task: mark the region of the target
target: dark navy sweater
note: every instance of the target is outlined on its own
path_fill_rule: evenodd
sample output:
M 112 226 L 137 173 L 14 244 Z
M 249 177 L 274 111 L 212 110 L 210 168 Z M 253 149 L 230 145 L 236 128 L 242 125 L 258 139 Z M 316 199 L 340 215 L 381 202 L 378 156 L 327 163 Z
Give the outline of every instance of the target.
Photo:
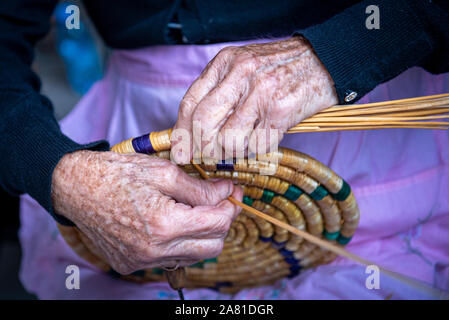
M 113 48 L 133 48 L 161 44 L 190 43 L 200 44 L 258 38 L 287 36 L 297 33 L 304 35 L 312 44 L 318 56 L 326 67 L 334 80 L 340 103 L 344 103 L 348 92 L 357 92 L 358 99 L 378 85 L 394 77 L 412 66 L 420 66 L 433 73 L 449 72 L 449 0 L 372 0 L 366 1 L 344 0 L 229 0 L 223 1 L 201 0 L 135 0 L 129 1 L 85 0 L 85 6 L 95 25 L 107 45 Z M 39 93 L 40 87 L 39 79 L 30 68 L 33 58 L 33 46 L 49 31 L 49 21 L 57 0 L 10 0 L 0 2 L 0 185 L 9 192 L 18 194 L 28 193 L 34 198 L 60 222 L 69 223 L 65 219 L 54 214 L 51 202 L 51 177 L 55 166 L 64 154 L 82 149 L 108 150 L 107 141 L 99 141 L 86 145 L 78 144 L 62 134 L 54 117 L 51 102 Z M 368 5 L 377 5 L 380 10 L 380 29 L 368 30 L 364 22 L 368 16 L 365 11 Z M 182 26 L 181 35 L 171 32 L 167 26 L 168 22 L 179 22 Z

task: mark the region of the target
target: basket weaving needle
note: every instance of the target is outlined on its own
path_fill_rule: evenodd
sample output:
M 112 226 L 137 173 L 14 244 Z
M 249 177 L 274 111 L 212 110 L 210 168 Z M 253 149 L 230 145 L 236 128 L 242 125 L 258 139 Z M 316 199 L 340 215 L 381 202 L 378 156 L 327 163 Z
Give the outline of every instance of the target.
M 180 268 L 175 267 L 175 269 L 165 269 L 165 274 L 169 284 L 171 288 L 177 292 L 179 296 L 180 300 L 185 300 L 184 297 L 182 289 L 184 288 L 185 278 L 186 278 L 185 267 L 178 267 Z
M 294 234 L 302 237 L 310 242 L 315 244 L 336 254 L 347 258 L 360 264 L 368 266 L 371 265 L 377 265 L 380 271 L 402 282 L 412 286 L 429 294 L 438 299 L 449 299 L 449 294 L 443 291 L 420 282 L 416 280 L 384 268 L 375 263 L 360 257 L 336 245 L 332 244 L 309 233 L 298 229 L 286 223 L 260 211 L 241 202 L 231 196 L 227 199 L 232 203 L 253 214 L 273 224 L 289 231 Z M 205 171 L 197 164 L 192 161 L 190 162 L 195 168 L 203 179 L 207 180 L 209 177 Z
M 182 289 L 178 289 L 178 291 L 177 289 L 180 300 L 185 300 Z

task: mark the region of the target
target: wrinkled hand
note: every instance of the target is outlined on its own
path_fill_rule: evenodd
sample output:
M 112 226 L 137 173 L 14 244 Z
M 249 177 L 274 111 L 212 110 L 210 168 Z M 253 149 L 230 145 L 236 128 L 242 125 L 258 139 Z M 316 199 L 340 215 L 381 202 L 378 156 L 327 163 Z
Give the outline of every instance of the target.
M 248 141 L 257 141 L 259 149 L 268 129 L 278 129 L 280 133 L 267 143 L 265 148 L 256 150 L 260 153 L 265 153 L 272 147 L 278 144 L 287 130 L 304 119 L 338 102 L 332 79 L 314 52 L 308 41 L 301 37 L 294 37 L 287 40 L 237 47 L 233 46 L 225 48 L 209 63 L 199 78 L 193 83 L 182 100 L 175 129 L 185 129 L 194 137 L 193 146 L 198 150 L 224 148 L 228 157 L 232 151 L 233 156 L 239 147 L 247 149 Z M 176 163 L 186 163 L 189 159 L 179 153 L 173 153 L 172 156 Z M 198 134 L 192 132 L 195 122 L 200 125 L 203 138 L 196 140 Z M 236 134 L 250 138 L 237 146 Z M 226 140 L 218 136 L 224 137 L 227 129 L 239 129 L 241 132 L 227 133 Z
M 189 265 L 199 260 L 218 256 L 222 249 L 224 240 L 231 223 L 240 210 L 226 199 L 231 194 L 237 199 L 242 200 L 242 191 L 227 180 L 215 181 L 202 181 L 189 176 L 171 162 L 166 160 L 139 154 L 117 154 L 109 152 L 78 151 L 64 156 L 55 168 L 52 181 L 52 197 L 55 211 L 73 221 L 92 243 L 96 253 L 103 257 L 118 273 L 127 274 L 140 269 L 159 266 L 174 267 L 178 259 L 180 267 Z

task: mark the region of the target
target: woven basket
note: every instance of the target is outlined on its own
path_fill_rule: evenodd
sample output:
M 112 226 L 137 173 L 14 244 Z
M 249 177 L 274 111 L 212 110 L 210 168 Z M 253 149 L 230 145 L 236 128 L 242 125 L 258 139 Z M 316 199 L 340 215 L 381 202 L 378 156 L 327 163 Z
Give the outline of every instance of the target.
M 277 165 L 257 160 L 243 160 L 236 163 L 226 163 L 214 165 L 200 165 L 210 177 L 232 179 L 234 183 L 242 185 L 244 192 L 243 202 L 297 228 L 342 246 L 348 243 L 356 230 L 359 220 L 359 209 L 349 186 L 343 179 L 323 164 L 307 155 L 285 148 L 281 148 L 271 155 L 278 159 Z M 223 292 L 232 293 L 244 288 L 269 284 L 281 278 L 297 276 L 301 269 L 328 263 L 335 258 L 334 254 L 262 219 L 242 212 L 232 224 L 226 239 L 222 253 L 217 258 L 200 261 L 186 269 L 186 288 L 197 288 L 204 287 L 213 288 Z M 166 280 L 162 269 L 150 269 L 138 271 L 130 275 L 122 276 L 111 269 L 109 265 L 97 256 L 88 238 L 75 227 L 59 226 L 62 236 L 77 254 L 89 262 L 114 276 L 137 282 L 162 281 Z M 141 153 L 152 154 L 161 158 L 169 159 L 171 129 L 127 140 L 113 147 L 112 151 L 120 153 Z M 181 166 L 188 174 L 199 177 L 198 173 L 192 165 Z M 258 174 L 268 166 L 273 166 L 274 174 L 270 176 Z

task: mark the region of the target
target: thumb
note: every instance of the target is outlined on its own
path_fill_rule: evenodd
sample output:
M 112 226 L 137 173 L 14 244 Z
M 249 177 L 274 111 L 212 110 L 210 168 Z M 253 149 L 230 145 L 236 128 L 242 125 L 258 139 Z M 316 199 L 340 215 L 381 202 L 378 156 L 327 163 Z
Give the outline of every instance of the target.
M 169 181 L 167 185 L 162 187 L 164 193 L 179 202 L 193 206 L 214 206 L 226 199 L 234 192 L 234 186 L 231 180 L 208 181 L 195 178 L 190 176 L 181 170 L 179 168 L 179 172 L 173 180 Z

